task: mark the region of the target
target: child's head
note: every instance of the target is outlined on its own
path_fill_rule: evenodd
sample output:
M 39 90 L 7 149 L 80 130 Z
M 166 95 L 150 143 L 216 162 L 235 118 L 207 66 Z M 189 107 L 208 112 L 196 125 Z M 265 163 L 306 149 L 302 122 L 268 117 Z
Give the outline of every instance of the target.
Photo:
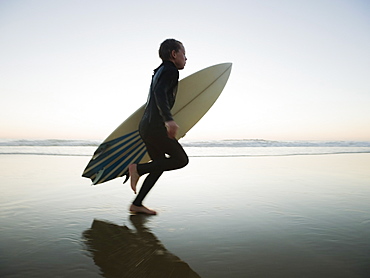
M 163 61 L 171 61 L 175 64 L 178 69 L 183 69 L 185 65 L 187 59 L 185 55 L 185 50 L 183 45 L 181 42 L 174 39 L 166 39 L 165 41 L 161 43 L 159 50 L 159 56 L 162 60 Z

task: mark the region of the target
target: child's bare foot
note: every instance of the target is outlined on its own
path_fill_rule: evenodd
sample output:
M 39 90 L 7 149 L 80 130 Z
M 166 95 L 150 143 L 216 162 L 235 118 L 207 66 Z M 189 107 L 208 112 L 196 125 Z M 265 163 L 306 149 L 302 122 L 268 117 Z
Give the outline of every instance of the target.
M 151 215 L 156 215 L 157 213 L 156 211 L 149 209 L 144 206 L 136 206 L 132 204 L 130 207 L 130 212 L 135 213 L 141 213 Z
M 131 187 L 135 194 L 136 194 L 136 186 L 140 177 L 137 171 L 137 164 L 133 164 L 129 165 L 129 171 Z

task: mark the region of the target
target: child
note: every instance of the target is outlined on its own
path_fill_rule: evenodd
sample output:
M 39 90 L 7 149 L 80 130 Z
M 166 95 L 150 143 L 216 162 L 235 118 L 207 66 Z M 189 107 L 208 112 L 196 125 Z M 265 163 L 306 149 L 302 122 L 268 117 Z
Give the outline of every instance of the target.
M 182 147 L 175 138 L 178 128 L 179 128 L 172 116 L 171 111 L 175 101 L 177 91 L 179 74 L 178 70 L 184 69 L 186 62 L 185 49 L 181 42 L 173 39 L 166 39 L 160 46 L 159 55 L 162 60 L 162 64 L 154 71 L 144 114 L 139 125 L 139 133 L 146 146 L 151 162 L 140 164 L 131 164 L 129 167 L 130 181 L 132 190 L 136 193 L 136 186 L 140 176 L 149 173 L 144 182 L 138 194 L 130 207 L 130 212 L 155 215 L 156 211 L 149 209 L 142 205 L 142 201 L 165 170 L 166 171 L 182 168 L 188 164 L 188 157 Z

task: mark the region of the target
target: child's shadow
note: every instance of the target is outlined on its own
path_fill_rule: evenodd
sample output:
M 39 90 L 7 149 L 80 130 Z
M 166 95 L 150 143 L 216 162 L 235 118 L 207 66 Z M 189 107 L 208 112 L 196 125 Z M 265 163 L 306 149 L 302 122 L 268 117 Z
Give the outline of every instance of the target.
M 83 237 L 86 241 L 87 250 L 91 253 L 95 263 L 101 269 L 103 277 L 133 277 L 138 278 L 143 277 L 147 278 L 156 277 L 201 277 L 191 269 L 189 265 L 168 251 L 148 228 L 144 225 L 147 218 L 145 215 L 131 215 L 130 219 L 137 231 L 130 230 L 127 226 L 120 226 L 107 222 L 98 220 L 94 220 L 90 229 L 83 232 Z

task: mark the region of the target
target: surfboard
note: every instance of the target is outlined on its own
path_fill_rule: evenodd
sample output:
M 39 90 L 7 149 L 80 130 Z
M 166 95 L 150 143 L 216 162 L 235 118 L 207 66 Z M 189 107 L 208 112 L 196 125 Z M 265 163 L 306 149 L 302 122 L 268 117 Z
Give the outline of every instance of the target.
M 150 158 L 147 153 L 144 142 L 141 139 L 138 130 L 139 123 L 145 110 L 145 103 L 129 117 L 110 134 L 101 144 L 94 153 L 82 175 L 83 177 L 90 178 L 93 184 L 100 184 L 116 178 L 126 176 L 125 183 L 129 177 L 128 168 L 129 164 L 148 162 Z M 180 139 L 203 117 L 215 102 L 224 88 L 231 73 L 232 63 L 224 63 L 208 67 L 193 74 L 179 81 L 178 89 L 175 104 L 171 111 L 174 119 L 179 126 L 179 128 L 176 138 Z

